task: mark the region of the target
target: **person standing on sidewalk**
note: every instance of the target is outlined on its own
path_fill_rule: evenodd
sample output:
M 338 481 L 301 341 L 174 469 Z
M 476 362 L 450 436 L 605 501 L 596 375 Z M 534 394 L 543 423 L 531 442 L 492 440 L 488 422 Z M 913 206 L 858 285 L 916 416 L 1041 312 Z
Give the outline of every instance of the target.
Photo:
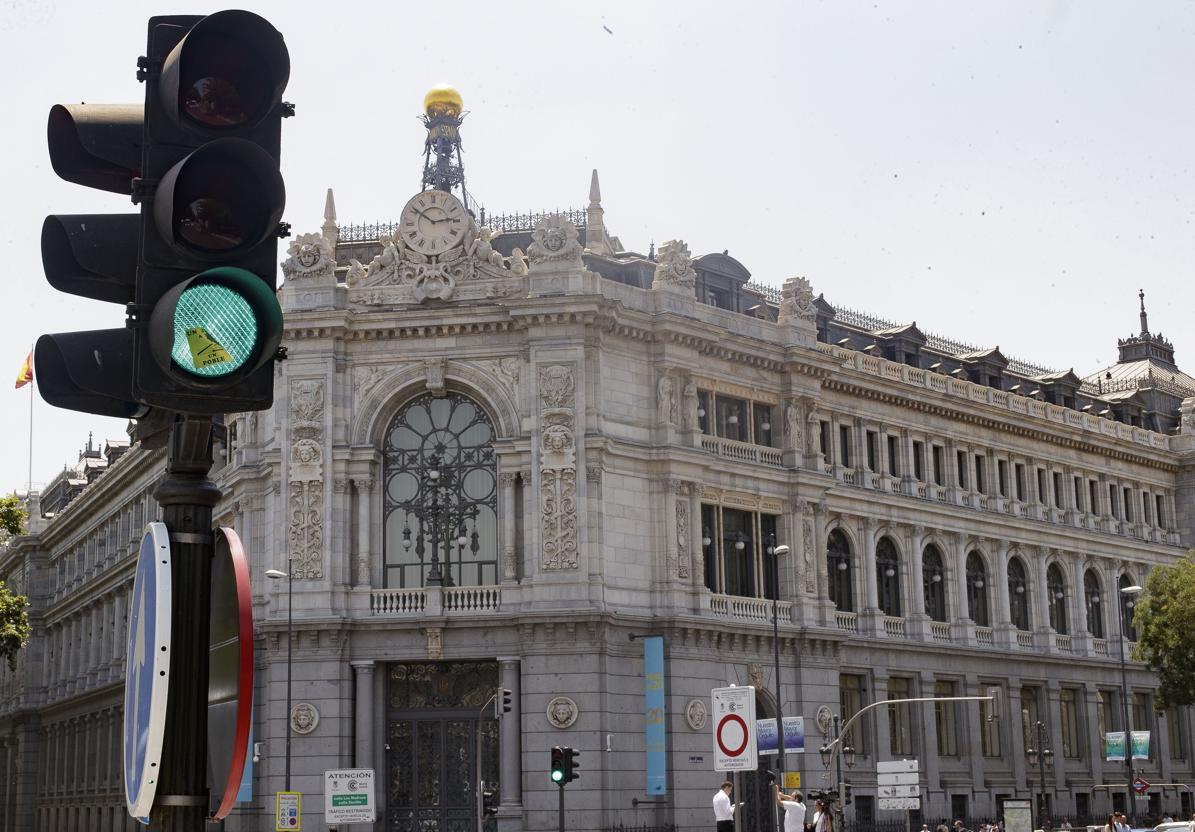
M 731 801 L 731 794 L 733 790 L 733 782 L 726 779 L 715 794 L 712 802 L 716 824 L 716 832 L 734 832 L 734 816 L 735 806 Z

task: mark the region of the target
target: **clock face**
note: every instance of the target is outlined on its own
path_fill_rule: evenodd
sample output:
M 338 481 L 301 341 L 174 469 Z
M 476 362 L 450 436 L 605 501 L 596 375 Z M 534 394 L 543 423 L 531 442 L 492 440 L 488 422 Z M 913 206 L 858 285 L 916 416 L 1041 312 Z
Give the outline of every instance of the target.
M 402 211 L 400 234 L 404 244 L 414 250 L 427 255 L 441 254 L 461 242 L 468 227 L 469 218 L 462 204 L 453 195 L 437 190 L 428 190 L 417 195 L 408 202 Z

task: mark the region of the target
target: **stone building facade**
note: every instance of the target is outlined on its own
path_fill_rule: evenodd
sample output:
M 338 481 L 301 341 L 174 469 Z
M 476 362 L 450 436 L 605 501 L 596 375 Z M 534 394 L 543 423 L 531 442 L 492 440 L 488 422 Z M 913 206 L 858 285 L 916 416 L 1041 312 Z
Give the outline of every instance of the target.
M 489 829 L 555 829 L 557 793 L 546 772 L 552 745 L 579 749 L 582 777 L 567 788 L 567 829 L 600 830 L 622 823 L 707 828 L 716 787 L 708 706 L 711 687 L 754 684 L 760 716 L 776 713 L 772 596 L 778 592 L 781 711 L 807 719 L 806 753 L 787 756 L 807 789 L 830 785 L 819 755 L 818 712 L 849 716 L 871 701 L 1001 691 L 997 714 L 977 702 L 879 707 L 854 730 L 851 819 L 898 819 L 876 805 L 876 761 L 919 758 L 925 818 L 994 816 L 1001 800 L 1042 791 L 1027 752 L 1042 722 L 1057 763 L 1046 772 L 1045 797 L 1054 815 L 1096 816 L 1123 799 L 1124 765 L 1103 761 L 1101 733 L 1120 729 L 1122 704 L 1154 740 L 1142 773 L 1154 783 L 1190 783 L 1195 776 L 1195 732 L 1190 711 L 1153 712 L 1154 677 L 1130 662 L 1128 702 L 1121 702 L 1122 588 L 1183 554 L 1195 535 L 1195 385 L 1173 365 L 1173 348 L 1143 324 L 1117 366 L 1082 379 L 832 306 L 801 277 L 767 290 L 728 253 L 693 256 L 681 240 L 635 254 L 607 231 L 595 172 L 587 210 L 558 215 L 463 218 L 446 236 L 437 225 L 456 210 L 439 190 L 415 195 L 396 224 L 339 227 L 330 197 L 323 230 L 294 238 L 283 267 L 287 360 L 278 365 L 273 410 L 230 416 L 215 476 L 225 492 L 216 521 L 240 529 L 250 555 L 259 641 L 252 798 L 227 821 L 226 829 L 265 829 L 283 781 L 286 722 L 291 720 L 294 787 L 305 794 L 304 828 L 321 828 L 322 772 L 342 766 L 374 767 L 379 777 L 380 830 L 475 830 L 479 779 L 497 796 Z M 116 771 L 125 611 L 139 529 L 157 513 L 150 498 L 162 456 L 135 446 L 63 509 L 0 552 L 0 575 L 31 595 L 36 632 L 14 675 L 0 669 L 3 829 L 127 829 Z M 642 634 L 665 636 L 666 795 L 646 795 Z M 287 590 L 267 570 L 289 570 L 294 580 L 293 708 L 285 713 Z M 747 828 L 765 827 L 761 774 L 745 777 Z M 1190 813 L 1189 794 L 1171 787 L 1138 807 Z M 500 687 L 513 691 L 513 711 L 496 720 L 489 697 Z

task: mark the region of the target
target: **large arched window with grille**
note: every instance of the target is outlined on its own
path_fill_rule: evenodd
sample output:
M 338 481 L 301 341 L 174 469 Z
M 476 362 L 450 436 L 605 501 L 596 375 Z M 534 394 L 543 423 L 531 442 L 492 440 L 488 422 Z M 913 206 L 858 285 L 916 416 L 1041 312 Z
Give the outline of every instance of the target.
M 895 545 L 891 539 L 885 536 L 878 541 L 876 548 L 876 574 L 879 606 L 885 615 L 895 617 L 901 616 L 900 589 L 899 556 Z
M 922 566 L 925 606 L 925 612 L 933 621 L 946 622 L 945 579 L 945 571 L 941 553 L 935 545 L 929 544 L 923 549 Z
M 476 402 L 458 392 L 442 395 L 422 394 L 401 407 L 387 430 L 383 446 L 385 586 L 389 587 L 460 586 L 497 584 L 496 460 L 493 449 L 494 431 L 492 420 Z
M 973 550 L 968 555 L 966 563 L 967 577 L 967 587 L 968 615 L 977 626 L 987 627 L 991 626 L 988 601 L 989 591 L 985 562 L 979 552 Z
M 1102 600 L 1103 596 L 1100 580 L 1094 569 L 1087 569 L 1084 576 L 1084 602 L 1086 606 L 1088 631 L 1094 638 L 1101 639 L 1105 638 L 1105 632 Z
M 1062 571 L 1058 564 L 1054 563 L 1049 566 L 1047 572 L 1047 586 L 1050 626 L 1057 634 L 1068 634 L 1068 625 L 1066 613 L 1066 604 L 1065 581 Z
M 846 612 L 854 612 L 852 581 L 852 556 L 850 542 L 845 534 L 837 528 L 829 533 L 827 541 L 827 558 L 829 594 L 837 609 Z
M 1030 629 L 1029 618 L 1029 606 L 1030 594 L 1024 564 L 1018 557 L 1011 557 L 1008 564 L 1008 583 L 1009 613 L 1012 624 L 1019 630 L 1026 631 Z

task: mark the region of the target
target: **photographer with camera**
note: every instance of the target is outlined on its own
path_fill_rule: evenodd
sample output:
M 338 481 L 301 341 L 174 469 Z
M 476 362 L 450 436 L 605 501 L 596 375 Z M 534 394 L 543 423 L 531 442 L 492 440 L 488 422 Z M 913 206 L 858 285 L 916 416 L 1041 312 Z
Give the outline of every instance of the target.
M 791 795 L 783 793 L 778 784 L 772 781 L 772 789 L 776 803 L 785 810 L 784 823 L 784 832 L 804 832 L 805 826 L 806 809 L 800 791 L 795 791 Z

